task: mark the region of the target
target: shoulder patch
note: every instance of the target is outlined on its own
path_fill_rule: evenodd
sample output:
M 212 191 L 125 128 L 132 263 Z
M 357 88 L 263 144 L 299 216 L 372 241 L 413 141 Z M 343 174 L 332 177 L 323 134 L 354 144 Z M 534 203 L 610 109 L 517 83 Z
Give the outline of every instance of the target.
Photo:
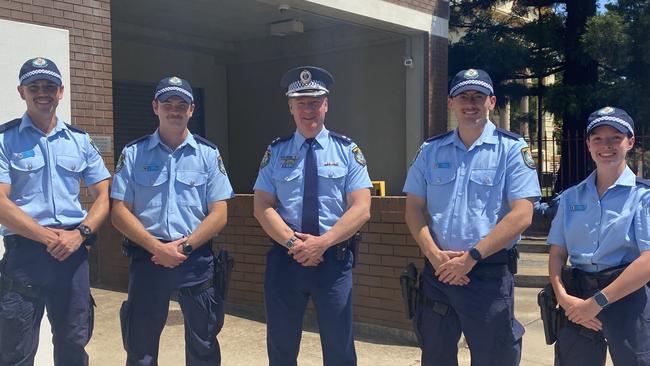
M 270 144 L 270 146 L 274 146 L 283 141 L 287 141 L 291 139 L 293 135 L 287 135 L 289 136 L 282 137 L 278 137 L 273 140 Z
M 650 187 L 650 180 L 645 179 L 640 177 L 636 177 L 636 183 L 639 184 L 644 185 Z
M 211 141 L 199 135 L 193 135 L 195 139 L 198 142 L 208 146 L 214 149 L 216 149 L 218 148 L 216 144 L 215 144 Z
M 260 167 L 259 168 L 260 170 L 267 166 L 270 160 L 271 154 L 271 153 L 270 149 L 267 149 L 264 154 L 262 159 L 260 163 Z
M 71 124 L 65 123 L 65 124 L 70 130 L 84 134 L 86 134 L 86 131 L 82 130 L 82 129 Z
M 496 128 L 496 131 L 512 139 L 518 140 L 522 138 L 519 134 L 506 130 L 502 128 Z
M 366 166 L 366 160 L 361 150 L 358 146 L 357 146 L 352 149 L 356 162 L 362 166 Z
M 22 120 L 21 118 L 17 118 L 17 119 L 12 120 L 1 125 L 0 126 L 0 133 L 3 133 L 7 131 L 20 125 L 20 124 Z
M 115 173 L 117 173 L 123 168 L 125 160 L 125 157 L 124 152 L 121 152 L 121 153 L 118 159 L 115 169 Z
M 220 154 L 217 159 L 218 168 L 222 174 L 227 176 L 227 174 L 225 166 L 222 158 Z
M 128 147 L 137 144 L 137 143 L 146 139 L 152 135 L 145 135 L 130 142 L 125 145 L 125 147 Z
M 346 145 L 353 143 L 352 139 L 346 136 L 333 131 L 329 131 L 329 133 L 331 136 L 340 140 Z
M 528 146 L 521 148 L 521 153 L 523 161 L 524 161 L 525 165 L 531 169 L 535 169 L 536 167 L 535 162 L 533 158 L 529 147 Z
M 429 138 L 425 140 L 425 142 L 429 142 L 446 137 L 454 132 L 453 130 L 445 133 L 434 136 Z

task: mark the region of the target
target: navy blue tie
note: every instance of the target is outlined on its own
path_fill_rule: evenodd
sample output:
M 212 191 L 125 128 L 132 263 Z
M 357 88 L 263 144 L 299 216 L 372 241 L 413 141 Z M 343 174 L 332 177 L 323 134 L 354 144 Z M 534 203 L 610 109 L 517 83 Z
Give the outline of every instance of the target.
M 315 149 L 316 141 L 313 137 L 305 140 L 305 142 L 308 146 L 304 164 L 304 181 L 303 200 L 302 223 L 302 232 L 316 236 L 320 235 L 319 229 L 318 192 L 318 180 L 316 158 Z

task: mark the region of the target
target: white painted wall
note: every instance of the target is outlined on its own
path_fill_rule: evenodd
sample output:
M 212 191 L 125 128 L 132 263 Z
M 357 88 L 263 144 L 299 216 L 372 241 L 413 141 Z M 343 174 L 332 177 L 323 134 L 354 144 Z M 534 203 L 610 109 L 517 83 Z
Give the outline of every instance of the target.
M 18 84 L 18 76 L 20 68 L 27 59 L 39 56 L 45 57 L 55 62 L 62 74 L 64 87 L 64 97 L 57 110 L 59 116 L 66 122 L 71 122 L 70 77 L 69 42 L 69 35 L 67 30 L 41 26 L 5 20 L 0 19 L 0 49 L 2 53 L 0 60 L 0 98 L 0 123 L 4 123 L 10 120 L 21 116 L 25 110 L 25 103 L 19 96 L 16 88 Z
M 41 26 L 5 20 L 0 19 L 0 49 L 2 53 L 0 60 L 0 94 L 0 124 L 21 116 L 25 110 L 25 103 L 20 97 L 17 91 L 19 69 L 27 59 L 39 56 L 44 57 L 54 61 L 62 74 L 64 87 L 64 97 L 58 106 L 57 113 L 64 121 L 71 122 L 71 117 L 69 40 L 69 35 L 67 30 Z M 35 362 L 37 366 L 51 365 L 53 360 L 50 324 L 45 313 L 41 327 L 39 347 Z M 4 245 L 0 245 L 0 255 L 4 255 Z

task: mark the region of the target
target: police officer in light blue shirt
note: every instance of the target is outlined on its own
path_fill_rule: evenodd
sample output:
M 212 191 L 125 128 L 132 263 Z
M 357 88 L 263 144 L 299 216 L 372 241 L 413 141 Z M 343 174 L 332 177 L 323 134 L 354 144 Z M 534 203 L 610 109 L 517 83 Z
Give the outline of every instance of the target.
M 458 129 L 424 141 L 409 170 L 403 191 L 407 193 L 405 218 L 410 230 L 426 257 L 423 279 L 422 297 L 414 319 L 414 328 L 421 347 L 423 365 L 457 365 L 457 345 L 461 332 L 465 335 L 472 357 L 472 365 L 515 365 L 519 364 L 523 326 L 513 318 L 513 276 L 516 254 L 513 249 L 522 231 L 531 223 L 534 201 L 541 195 L 534 164 L 527 143 L 518 135 L 496 127 L 487 117 L 496 104 L 491 78 L 484 70 L 469 69 L 458 72 L 452 81 L 447 104 L 458 120 Z
M 281 85 L 287 92 L 289 109 L 297 128 L 292 135 L 274 140 L 264 154 L 254 189 L 254 214 L 274 243 L 268 253 L 265 280 L 265 298 L 267 329 L 267 347 L 270 366 L 296 365 L 302 330 L 302 321 L 309 296 L 313 300 L 317 315 L 325 365 L 339 366 L 356 365 L 356 357 L 352 327 L 352 271 L 358 229 L 370 218 L 370 182 L 365 159 L 359 147 L 347 137 L 326 129 L 324 121 L 328 106 L 329 86 L 334 82 L 331 74 L 323 69 L 311 66 L 303 66 L 288 71 L 281 80 Z
M 585 180 L 562 193 L 558 210 L 548 236 L 548 242 L 551 246 L 549 261 L 550 280 L 558 302 L 567 318 L 558 334 L 555 348 L 557 365 L 604 365 L 608 346 L 614 365 L 650 365 L 650 291 L 647 284 L 650 280 L 650 182 L 635 176 L 626 163 L 626 153 L 634 147 L 634 121 L 623 109 L 605 107 L 591 114 L 588 121 L 586 144 L 597 168 Z M 571 267 L 563 267 L 568 258 Z
M 177 290 L 185 324 L 186 366 L 219 365 L 221 361 L 220 349 L 216 338 L 223 324 L 223 302 L 212 280 L 214 267 L 211 239 L 225 226 L 227 218 L 227 200 L 234 195 L 226 173 L 225 167 L 217 146 L 204 138 L 189 132 L 187 125 L 195 108 L 192 89 L 187 81 L 174 76 L 162 79 L 157 86 L 152 104 L 154 113 L 159 117 L 159 128 L 151 134 L 127 144 L 118 161 L 111 194 L 114 203 L 112 213 L 113 224 L 126 236 L 126 247 L 131 256 L 129 294 L 120 311 L 123 341 L 127 352 L 127 365 L 157 365 L 160 336 L 166 321 L 170 296 Z
M 40 324 L 46 307 L 53 334 L 54 366 L 88 365 L 88 356 L 84 349 L 92 334 L 93 314 L 89 283 L 88 253 L 87 246 L 93 243 L 96 232 L 108 214 L 108 179 L 110 175 L 89 135 L 76 127 L 66 124 L 56 116 L 56 109 L 63 95 L 62 79 L 58 68 L 52 60 L 38 57 L 26 61 L 20 70 L 18 91 L 28 107 L 23 117 L 6 123 L 0 127 L 0 222 L 4 238 L 5 252 L 0 268 L 0 365 L 32 365 L 37 350 Z M 79 194 L 82 179 L 95 200 L 88 211 L 81 204 Z

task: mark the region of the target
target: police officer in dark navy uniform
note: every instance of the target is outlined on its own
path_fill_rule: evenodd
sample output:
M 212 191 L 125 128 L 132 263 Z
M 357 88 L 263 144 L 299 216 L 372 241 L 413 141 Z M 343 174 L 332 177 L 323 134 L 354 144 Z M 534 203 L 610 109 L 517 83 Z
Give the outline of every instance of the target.
M 109 213 L 108 180 L 110 176 L 100 155 L 87 133 L 62 121 L 55 113 L 63 94 L 62 77 L 54 61 L 39 57 L 26 61 L 20 70 L 18 92 L 27 105 L 27 112 L 21 117 L 0 126 L 0 222 L 4 238 L 5 252 L 0 268 L 0 366 L 33 365 L 38 345 L 40 324 L 46 307 L 53 334 L 54 366 L 88 365 L 88 356 L 84 349 L 92 334 L 93 304 L 89 287 L 88 246 L 94 241 L 96 231 Z M 87 211 L 81 204 L 79 195 L 82 178 L 95 201 Z
M 486 365 L 510 366 L 519 364 L 523 327 L 514 317 L 513 289 L 516 254 L 513 249 L 521 234 L 531 223 L 534 202 L 541 195 L 534 163 L 526 142 L 516 134 L 497 128 L 488 118 L 496 102 L 490 77 L 484 70 L 468 69 L 457 73 L 451 83 L 448 105 L 458 120 L 458 129 L 425 141 L 409 170 L 403 191 L 407 193 L 405 218 L 411 232 L 426 257 L 421 298 L 414 319 L 414 327 L 422 352 L 422 365 L 457 365 L 457 345 L 462 331 L 469 347 L 473 366 Z
M 605 365 L 608 347 L 614 366 L 631 365 L 650 366 L 650 291 L 647 285 L 650 280 L 650 182 L 635 176 L 626 163 L 626 155 L 634 146 L 634 121 L 623 109 L 605 107 L 591 114 L 587 128 L 587 147 L 597 168 L 585 180 L 562 193 L 557 213 L 548 236 L 548 242 L 551 246 L 549 258 L 550 281 L 558 302 L 567 318 L 558 332 L 555 350 L 555 364 L 560 366 L 577 365 Z M 571 267 L 564 266 L 568 258 Z
M 159 339 L 167 318 L 170 296 L 177 290 L 185 324 L 185 342 L 186 366 L 219 365 L 221 361 L 220 348 L 216 337 L 222 327 L 224 318 L 223 302 L 212 281 L 214 267 L 211 240 L 225 226 L 227 218 L 227 200 L 234 195 L 219 151 L 213 143 L 188 131 L 187 124 L 195 109 L 192 89 L 187 81 L 174 76 L 162 79 L 157 86 L 152 106 L 159 119 L 159 128 L 154 132 L 126 145 L 118 161 L 111 194 L 113 201 L 112 222 L 126 237 L 125 246 L 131 256 L 129 294 L 120 311 L 123 341 L 127 354 L 127 365 L 158 365 Z
M 281 78 L 281 85 L 287 92 L 289 109 L 297 128 L 292 135 L 274 140 L 264 154 L 254 189 L 254 215 L 274 243 L 268 253 L 265 280 L 265 298 L 267 329 L 267 348 L 270 366 L 295 366 L 301 339 L 303 317 L 309 296 L 313 300 L 317 316 L 325 365 L 340 366 L 357 365 L 352 326 L 352 271 L 356 233 L 369 218 L 371 184 L 363 155 L 359 147 L 348 138 L 325 128 L 324 122 L 328 107 L 329 86 L 334 82 L 330 73 L 318 67 L 305 66 L 290 70 Z

